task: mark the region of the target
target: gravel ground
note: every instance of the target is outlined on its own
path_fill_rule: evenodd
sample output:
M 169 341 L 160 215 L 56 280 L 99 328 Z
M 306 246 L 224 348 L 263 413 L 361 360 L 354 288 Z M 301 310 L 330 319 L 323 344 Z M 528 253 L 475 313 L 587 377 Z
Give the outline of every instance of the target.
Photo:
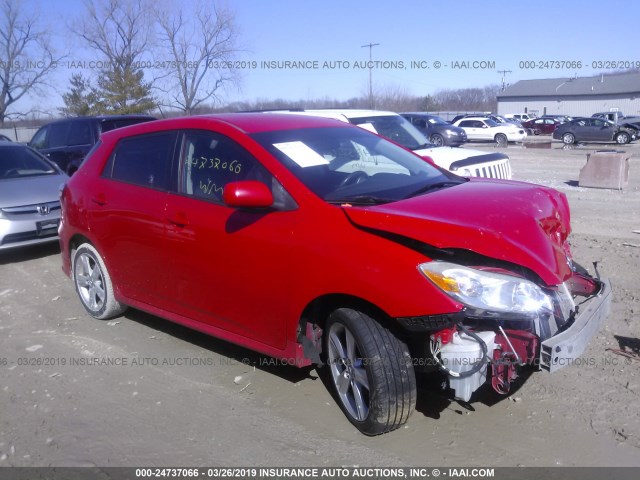
M 56 244 L 0 255 L 0 466 L 193 466 L 216 465 L 249 466 L 339 465 L 384 466 L 428 465 L 449 466 L 640 466 L 640 295 L 637 285 L 640 257 L 640 204 L 640 144 L 623 147 L 632 154 L 629 185 L 621 191 L 578 187 L 576 182 L 587 153 L 612 146 L 579 146 L 568 150 L 546 138 L 534 138 L 535 142 L 507 147 L 516 179 L 552 186 L 567 194 L 572 210 L 574 259 L 588 267 L 596 260 L 600 274 L 612 278 L 614 297 L 611 315 L 591 343 L 581 362 L 551 374 L 536 371 L 517 391 L 502 399 L 483 392 L 465 407 L 442 396 L 424 379 L 419 379 L 418 409 L 403 429 L 371 439 L 356 432 L 341 413 L 315 371 L 274 366 L 268 359 L 132 309 L 119 319 L 103 322 L 90 319 L 81 307 L 70 282 L 61 272 L 59 254 Z M 469 148 L 495 150 L 495 146 L 471 144 Z M 98 358 L 110 358 L 111 365 L 92 363 Z

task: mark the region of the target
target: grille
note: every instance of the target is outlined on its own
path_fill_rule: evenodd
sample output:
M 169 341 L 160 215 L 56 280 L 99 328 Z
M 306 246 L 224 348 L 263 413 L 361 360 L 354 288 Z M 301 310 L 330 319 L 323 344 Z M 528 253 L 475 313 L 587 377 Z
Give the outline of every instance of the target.
M 472 165 L 467 167 L 471 172 L 471 176 L 500 179 L 511 179 L 512 174 L 509 162 L 508 160 L 504 161 L 494 162 L 488 163 L 484 163 L 480 165 Z
M 9 219 L 14 218 L 18 218 L 23 215 L 31 215 L 39 213 L 38 207 L 44 206 L 48 207 L 49 211 L 52 213 L 59 211 L 61 207 L 59 201 L 52 202 L 47 202 L 39 204 L 30 205 L 13 207 L 7 207 L 0 209 L 4 216 Z

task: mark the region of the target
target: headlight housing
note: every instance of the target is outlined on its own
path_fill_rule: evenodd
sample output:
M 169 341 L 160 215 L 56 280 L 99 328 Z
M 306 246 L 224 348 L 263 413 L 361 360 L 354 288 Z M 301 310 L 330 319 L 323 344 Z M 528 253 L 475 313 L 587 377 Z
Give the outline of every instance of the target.
M 418 270 L 442 291 L 456 300 L 474 309 L 493 312 L 514 314 L 518 317 L 530 318 L 543 312 L 553 312 L 553 303 L 550 296 L 534 283 L 526 279 L 506 274 L 484 271 L 452 263 L 435 261 L 419 264 Z

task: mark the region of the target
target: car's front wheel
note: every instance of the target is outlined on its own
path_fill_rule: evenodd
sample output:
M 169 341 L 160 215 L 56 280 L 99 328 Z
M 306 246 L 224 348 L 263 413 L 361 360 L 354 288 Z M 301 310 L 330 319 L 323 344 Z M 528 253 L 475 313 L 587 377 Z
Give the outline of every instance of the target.
M 416 398 L 416 381 L 411 357 L 407 346 L 390 331 L 365 313 L 351 309 L 342 308 L 335 311 L 329 316 L 325 330 L 325 357 L 335 395 L 341 408 L 351 423 L 363 433 L 369 435 L 377 435 L 396 429 L 405 423 L 415 408 Z
M 125 311 L 127 307 L 115 299 L 112 282 L 103 259 L 93 245 L 85 242 L 72 253 L 72 270 L 75 287 L 82 304 L 90 315 L 98 319 L 107 319 L 119 315 Z
M 564 143 L 568 145 L 576 143 L 575 142 L 575 136 L 571 133 L 565 133 L 562 137 L 563 144 Z
M 502 147 L 508 145 L 508 140 L 506 135 L 501 133 L 496 135 L 495 135 L 494 139 L 497 145 Z
M 615 137 L 615 139 L 616 143 L 621 144 L 625 144 L 630 142 L 630 135 L 625 132 L 619 132 Z
M 430 142 L 433 144 L 437 146 L 443 146 L 445 142 L 443 136 L 439 134 L 434 134 L 430 136 Z

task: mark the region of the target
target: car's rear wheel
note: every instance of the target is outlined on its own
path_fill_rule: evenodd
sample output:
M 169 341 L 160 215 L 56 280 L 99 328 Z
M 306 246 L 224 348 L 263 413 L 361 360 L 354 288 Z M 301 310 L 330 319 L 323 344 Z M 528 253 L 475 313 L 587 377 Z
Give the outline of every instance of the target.
M 508 144 L 508 140 L 506 135 L 501 133 L 495 135 L 494 139 L 497 145 L 500 146 L 507 146 Z
M 630 135 L 625 132 L 619 132 L 615 137 L 615 139 L 616 143 L 620 144 L 624 144 L 629 143 L 630 139 Z
M 438 134 L 432 134 L 429 139 L 431 143 L 437 146 L 441 146 L 445 144 L 444 139 L 442 135 Z
M 576 143 L 575 142 L 575 136 L 571 133 L 565 133 L 562 137 L 563 144 L 564 143 L 568 145 Z
M 106 319 L 121 315 L 127 308 L 115 299 L 112 282 L 102 257 L 90 243 L 84 243 L 73 252 L 72 259 L 73 280 L 79 297 L 84 307 L 91 316 L 98 319 Z
M 416 385 L 414 369 L 408 347 L 390 331 L 365 313 L 350 309 L 343 308 L 335 311 L 329 316 L 325 330 L 325 358 L 330 375 L 331 384 L 340 406 L 350 422 L 363 433 L 369 435 L 377 435 L 396 429 L 405 423 L 415 408 L 416 398 Z

